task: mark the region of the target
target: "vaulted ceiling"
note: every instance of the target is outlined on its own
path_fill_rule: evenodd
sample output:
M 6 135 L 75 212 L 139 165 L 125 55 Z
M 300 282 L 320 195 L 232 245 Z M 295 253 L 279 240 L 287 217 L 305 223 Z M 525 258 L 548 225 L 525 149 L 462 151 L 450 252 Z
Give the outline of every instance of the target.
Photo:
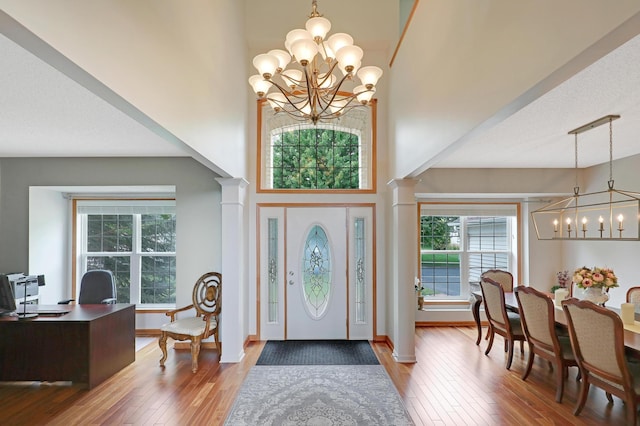
M 516 168 L 574 167 L 573 137 L 566 132 L 608 114 L 622 115 L 614 124 L 614 158 L 640 154 L 640 2 L 633 0 L 580 0 L 511 2 L 507 0 L 482 0 L 474 2 L 419 0 L 393 66 L 388 68 L 402 30 L 399 0 L 320 0 L 317 7 L 333 24 L 332 32 L 349 32 L 365 50 L 364 62 L 386 69 L 378 93 L 393 160 L 392 173 L 398 176 L 414 176 L 431 167 Z M 95 1 L 92 8 L 80 1 L 33 1 L 29 7 L 19 0 L 0 0 L 0 129 L 0 156 L 191 156 L 222 175 L 238 176 L 246 172 L 247 144 L 251 98 L 246 79 L 252 72 L 249 58 L 263 50 L 280 48 L 288 30 L 303 27 L 311 1 L 215 0 L 143 2 L 138 8 L 123 0 Z M 604 126 L 579 136 L 579 167 L 608 162 L 608 127 Z M 157 47 L 157 56 L 148 52 Z

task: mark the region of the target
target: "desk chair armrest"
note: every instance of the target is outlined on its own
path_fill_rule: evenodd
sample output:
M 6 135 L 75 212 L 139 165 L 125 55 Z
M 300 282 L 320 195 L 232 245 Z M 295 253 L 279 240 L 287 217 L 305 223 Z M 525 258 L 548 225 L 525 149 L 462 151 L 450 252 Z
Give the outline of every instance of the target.
M 69 304 L 71 302 L 75 301 L 75 299 L 67 299 L 65 300 L 59 301 L 58 304 Z
M 115 304 L 117 303 L 117 299 L 115 298 L 106 298 L 101 301 L 102 304 Z
M 193 304 L 180 308 L 172 310 L 166 312 L 165 315 L 170 317 L 171 318 L 171 322 L 174 322 L 176 318 L 177 313 L 185 311 L 193 308 Z

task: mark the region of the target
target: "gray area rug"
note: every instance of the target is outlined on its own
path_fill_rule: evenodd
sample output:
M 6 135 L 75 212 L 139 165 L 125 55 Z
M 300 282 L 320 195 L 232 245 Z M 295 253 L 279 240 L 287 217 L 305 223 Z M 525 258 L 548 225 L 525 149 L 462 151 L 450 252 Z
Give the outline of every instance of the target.
M 243 383 L 225 423 L 230 426 L 257 425 L 290 426 L 360 425 L 393 426 L 414 425 L 397 391 L 382 365 L 307 365 L 305 366 L 253 366 Z

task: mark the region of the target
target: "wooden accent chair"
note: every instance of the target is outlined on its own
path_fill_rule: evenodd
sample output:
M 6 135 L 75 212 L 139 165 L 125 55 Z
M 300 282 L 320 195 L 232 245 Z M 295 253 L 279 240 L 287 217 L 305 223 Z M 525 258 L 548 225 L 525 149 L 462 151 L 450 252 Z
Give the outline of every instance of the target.
M 555 324 L 554 304 L 551 298 L 545 294 L 531 287 L 524 287 L 520 286 L 516 294 L 522 326 L 529 348 L 529 356 L 526 368 L 522 376 L 523 381 L 527 378 L 531 371 L 535 355 L 542 357 L 548 361 L 554 366 L 556 375 L 556 402 L 562 402 L 564 386 L 564 380 L 568 374 L 568 367 L 577 365 L 568 336 L 558 336 Z
M 585 405 L 591 384 L 605 390 L 608 401 L 613 402 L 611 393 L 625 401 L 627 414 L 627 424 L 636 424 L 637 418 L 637 406 L 640 401 L 640 364 L 628 362 L 625 357 L 624 330 L 622 322 L 617 313 L 588 301 L 583 301 L 573 298 L 562 301 L 562 306 L 566 316 L 571 343 L 582 378 L 582 382 L 577 403 L 573 415 L 579 415 Z
M 637 287 L 633 287 L 629 288 L 626 294 L 626 302 L 629 303 L 634 303 L 635 305 L 635 310 L 636 312 L 640 312 L 640 287 L 635 286 Z
M 209 272 L 201 276 L 195 284 L 192 295 L 193 304 L 167 312 L 166 315 L 170 317 L 171 321 L 161 327 L 161 335 L 159 339 L 159 345 L 163 354 L 159 365 L 163 367 L 167 357 L 166 341 L 168 337 L 181 341 L 191 340 L 192 372 L 196 372 L 198 368 L 198 358 L 200 350 L 201 341 L 213 335 L 219 355 L 221 356 L 221 345 L 218 334 L 221 309 L 221 289 L 222 281 L 221 274 L 216 272 Z M 195 316 L 178 319 L 176 314 L 195 308 Z
M 502 286 L 498 283 L 486 277 L 481 280 L 480 284 L 485 307 L 485 311 L 489 324 L 489 330 L 490 334 L 488 346 L 485 352 L 487 356 L 492 347 L 495 334 L 501 335 L 505 340 L 506 349 L 508 352 L 506 364 L 506 368 L 510 369 L 512 361 L 515 341 L 525 342 L 525 336 L 522 328 L 519 314 L 507 310 L 505 306 L 504 291 Z
M 484 278 L 488 278 L 495 282 L 501 284 L 504 292 L 513 292 L 514 290 L 513 276 L 510 272 L 503 270 L 493 269 L 485 271 L 481 274 L 481 280 Z

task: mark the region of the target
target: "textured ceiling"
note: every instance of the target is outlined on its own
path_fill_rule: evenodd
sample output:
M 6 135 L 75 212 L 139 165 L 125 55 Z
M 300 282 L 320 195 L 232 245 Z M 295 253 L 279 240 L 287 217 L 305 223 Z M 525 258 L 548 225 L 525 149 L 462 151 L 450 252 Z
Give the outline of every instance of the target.
M 608 114 L 620 114 L 622 118 L 614 122 L 614 159 L 640 153 L 640 36 L 630 41 L 511 115 L 493 127 L 473 132 L 450 146 L 434 158 L 421 159 L 428 167 L 481 168 L 511 167 L 534 168 L 574 166 L 573 138 L 568 131 Z M 141 123 L 140 115 L 126 113 L 112 101 L 107 102 L 0 34 L 0 112 L 0 156 L 198 156 L 193 151 L 160 127 Z M 272 3 L 255 0 L 246 0 L 247 44 L 251 50 L 279 47 L 288 29 L 303 25 L 309 2 L 298 8 L 299 0 L 282 0 L 283 5 L 297 5 L 275 10 Z M 392 52 L 397 40 L 397 14 L 391 17 L 387 6 L 366 8 L 364 18 L 344 20 L 340 16 L 354 16 L 335 12 L 340 8 L 326 0 L 318 6 L 336 26 L 331 32 L 348 31 L 358 35 L 358 43 L 367 49 Z M 608 161 L 608 129 L 604 126 L 579 135 L 579 167 L 586 167 Z M 362 0 L 338 3 L 349 9 L 362 9 Z M 241 93 L 251 91 L 247 86 L 236 89 Z M 421 22 L 411 22 L 412 27 L 421 28 Z M 504 69 L 506 79 L 511 70 Z M 178 31 L 178 22 L 171 31 Z M 277 23 L 267 26 L 264 22 Z M 383 23 L 392 20 L 393 25 Z M 389 72 L 403 72 L 393 69 Z
M 567 133 L 572 130 L 606 115 L 614 114 L 622 117 L 613 122 L 613 155 L 614 159 L 640 154 L 640 141 L 638 137 L 640 129 L 640 35 L 631 40 L 585 69 L 569 80 L 555 88 L 482 134 L 451 147 L 435 163 L 434 167 L 452 167 L 456 168 L 479 167 L 538 167 L 551 168 L 574 167 L 575 161 L 574 136 Z M 609 125 L 604 125 L 578 135 L 578 166 L 582 168 L 609 162 Z
M 167 141 L 52 67 L 4 36 L 0 34 L 0 56 L 3 60 L 0 82 L 0 129 L 0 157 L 47 156 L 65 156 L 69 157 L 92 156 L 184 156 L 189 155 L 176 144 Z

